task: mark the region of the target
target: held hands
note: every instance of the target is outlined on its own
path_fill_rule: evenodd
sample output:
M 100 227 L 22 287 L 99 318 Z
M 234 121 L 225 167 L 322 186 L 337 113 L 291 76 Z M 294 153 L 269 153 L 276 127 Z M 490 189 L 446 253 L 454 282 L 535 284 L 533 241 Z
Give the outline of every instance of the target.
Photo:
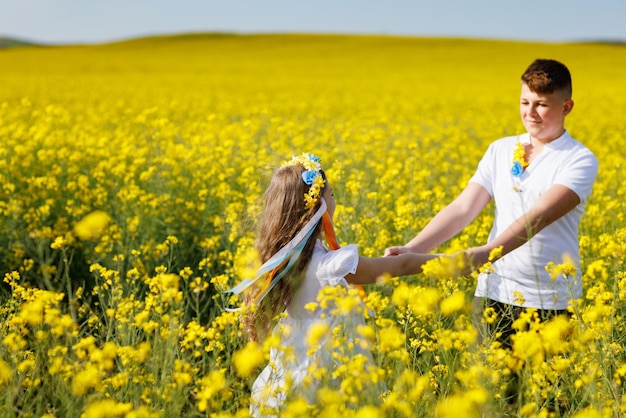
M 493 250 L 485 246 L 475 247 L 449 254 L 437 254 L 438 258 L 448 266 L 448 273 L 452 276 L 461 276 L 470 277 L 474 271 L 478 271 L 485 263 L 496 261 L 501 255 L 501 251 Z M 414 252 L 406 246 L 393 246 L 385 249 L 384 256 L 395 256 Z
M 461 258 L 463 261 L 459 264 L 464 267 L 459 271 L 459 275 L 468 277 L 475 271 L 479 270 L 481 266 L 482 266 L 489 261 L 496 261 L 494 260 L 490 260 L 490 253 L 491 251 L 483 246 L 479 247 L 476 247 L 454 253 L 452 256 Z

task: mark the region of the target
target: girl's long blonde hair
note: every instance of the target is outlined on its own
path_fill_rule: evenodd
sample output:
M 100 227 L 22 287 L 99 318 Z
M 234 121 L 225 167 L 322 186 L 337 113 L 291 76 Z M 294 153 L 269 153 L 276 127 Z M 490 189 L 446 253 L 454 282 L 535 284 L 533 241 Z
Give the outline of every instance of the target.
M 282 167 L 275 172 L 265 193 L 265 204 L 259 221 L 258 234 L 256 245 L 262 264 L 267 261 L 299 233 L 319 208 L 321 204 L 319 200 L 313 208 L 307 209 L 305 205 L 304 195 L 308 192 L 309 188 L 302 179 L 303 165 L 288 165 Z M 275 317 L 285 310 L 302 282 L 308 264 L 312 256 L 316 241 L 322 228 L 320 223 L 304 248 L 297 263 L 277 284 L 258 305 L 248 311 L 246 318 L 245 331 L 249 339 L 259 342 L 263 340 L 271 330 Z M 253 286 L 251 291 L 244 292 L 244 302 L 248 307 L 252 307 L 259 288 Z M 321 174 L 325 181 L 325 176 L 322 170 Z

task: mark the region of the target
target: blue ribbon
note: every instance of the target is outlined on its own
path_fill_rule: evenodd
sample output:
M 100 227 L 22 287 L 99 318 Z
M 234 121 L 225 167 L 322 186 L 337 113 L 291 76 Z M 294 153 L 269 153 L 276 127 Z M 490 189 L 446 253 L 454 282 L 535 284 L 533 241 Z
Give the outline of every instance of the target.
M 269 287 L 258 297 L 258 304 L 278 282 L 293 266 L 298 261 L 299 257 L 315 230 L 327 208 L 324 198 L 320 198 L 321 205 L 311 219 L 296 236 L 257 270 L 256 277 L 252 279 L 245 279 L 234 287 L 224 292 L 227 293 L 239 294 L 254 284 L 259 279 L 265 276 L 277 267 L 287 262 L 286 266 L 272 280 Z

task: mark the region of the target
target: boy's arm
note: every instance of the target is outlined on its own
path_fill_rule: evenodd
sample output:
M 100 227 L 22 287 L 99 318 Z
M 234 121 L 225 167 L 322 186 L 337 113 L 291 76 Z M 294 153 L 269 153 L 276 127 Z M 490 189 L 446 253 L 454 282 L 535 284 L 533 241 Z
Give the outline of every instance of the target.
M 439 256 L 435 254 L 427 254 L 408 253 L 402 254 L 395 257 L 385 257 L 371 258 L 360 256 L 358 265 L 355 273 L 346 275 L 346 280 L 352 284 L 368 284 L 375 283 L 378 278 L 387 274 L 394 277 L 416 274 L 420 273 L 422 269 L 422 265 L 429 260 Z
M 510 226 L 492 241 L 485 245 L 471 249 L 469 251 L 470 262 L 472 266 L 478 266 L 488 261 L 489 254 L 494 248 L 503 247 L 500 257 L 509 253 L 522 245 L 528 241 L 540 231 L 575 208 L 580 202 L 579 196 L 573 191 L 565 186 L 557 184 L 549 188 L 536 202 L 531 209 L 519 218 Z
M 426 253 L 448 240 L 458 233 L 470 223 L 487 205 L 491 201 L 491 196 L 486 189 L 477 183 L 470 182 L 467 186 L 456 199 L 438 213 L 415 238 L 408 242 L 405 246 L 393 247 L 385 249 L 385 255 L 396 255 L 408 252 Z

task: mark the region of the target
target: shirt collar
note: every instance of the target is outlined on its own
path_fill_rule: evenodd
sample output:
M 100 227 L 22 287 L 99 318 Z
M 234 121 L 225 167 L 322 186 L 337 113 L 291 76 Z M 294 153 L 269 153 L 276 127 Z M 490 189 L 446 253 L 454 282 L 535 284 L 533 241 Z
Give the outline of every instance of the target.
M 571 137 L 566 129 L 563 134 L 561 136 L 545 145 L 547 147 L 553 149 L 560 149 L 564 147 L 570 140 L 571 142 Z

